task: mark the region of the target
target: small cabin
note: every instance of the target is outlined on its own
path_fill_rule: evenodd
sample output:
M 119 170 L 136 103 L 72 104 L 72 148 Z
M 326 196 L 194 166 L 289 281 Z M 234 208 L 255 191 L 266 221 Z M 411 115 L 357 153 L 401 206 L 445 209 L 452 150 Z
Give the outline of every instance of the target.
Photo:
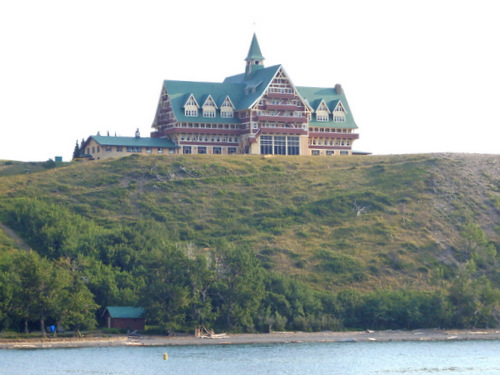
M 141 307 L 119 306 L 111 306 L 106 308 L 103 315 L 105 320 L 105 326 L 108 328 L 113 328 L 131 330 L 138 330 L 143 331 L 145 328 L 145 310 Z

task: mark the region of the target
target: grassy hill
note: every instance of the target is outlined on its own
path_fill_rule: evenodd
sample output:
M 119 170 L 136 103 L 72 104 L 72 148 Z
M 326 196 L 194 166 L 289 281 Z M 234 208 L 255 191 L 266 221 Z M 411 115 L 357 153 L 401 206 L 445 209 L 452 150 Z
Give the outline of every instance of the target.
M 500 274 L 496 268 L 500 246 L 500 157 L 490 155 L 427 154 L 359 157 L 296 157 L 216 156 L 202 155 L 155 157 L 132 156 L 114 160 L 72 164 L 53 169 L 39 168 L 30 173 L 16 163 L 17 174 L 11 164 L 0 166 L 0 221 L 40 254 L 49 258 L 86 256 L 95 258 L 125 273 L 133 275 L 141 265 L 142 250 L 172 245 L 189 256 L 208 254 L 223 240 L 232 246 L 250 249 L 265 270 L 291 278 L 320 293 L 337 294 L 348 289 L 364 294 L 382 290 L 406 290 L 435 291 L 450 283 L 467 264 L 473 263 L 472 279 L 486 277 L 496 289 L 500 288 Z M 0 254 L 21 246 L 0 228 Z M 119 302 L 137 302 L 136 297 L 122 297 Z

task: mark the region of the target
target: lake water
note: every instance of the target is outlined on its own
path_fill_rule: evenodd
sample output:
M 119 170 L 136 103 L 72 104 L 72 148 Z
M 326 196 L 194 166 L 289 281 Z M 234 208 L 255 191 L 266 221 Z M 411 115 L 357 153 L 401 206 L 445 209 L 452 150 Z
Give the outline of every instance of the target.
M 262 374 L 307 374 L 360 375 L 375 374 L 382 375 L 403 374 L 418 375 L 425 374 L 496 375 L 500 374 L 500 341 L 459 341 L 455 342 L 400 342 L 308 343 L 257 345 L 232 345 L 168 347 L 124 347 L 26 350 L 0 350 L 0 375 L 46 375 L 50 374 L 133 375 L 185 374 L 189 375 Z M 164 352 L 168 354 L 168 360 L 163 359 Z

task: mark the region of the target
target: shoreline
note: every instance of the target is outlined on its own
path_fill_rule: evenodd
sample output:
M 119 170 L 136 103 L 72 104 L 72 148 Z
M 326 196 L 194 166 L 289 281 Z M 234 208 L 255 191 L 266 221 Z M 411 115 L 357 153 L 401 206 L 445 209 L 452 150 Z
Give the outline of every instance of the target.
M 192 335 L 171 337 L 163 336 L 125 336 L 103 337 L 59 338 L 11 339 L 0 339 L 0 349 L 42 349 L 65 348 L 100 347 L 121 346 L 179 346 L 212 345 L 276 344 L 299 343 L 346 342 L 432 341 L 469 340 L 500 340 L 500 330 L 492 329 L 460 330 L 420 329 L 411 331 L 395 330 L 372 331 L 334 332 L 329 331 L 317 332 L 279 332 L 250 334 L 222 334 L 212 338 L 197 338 Z

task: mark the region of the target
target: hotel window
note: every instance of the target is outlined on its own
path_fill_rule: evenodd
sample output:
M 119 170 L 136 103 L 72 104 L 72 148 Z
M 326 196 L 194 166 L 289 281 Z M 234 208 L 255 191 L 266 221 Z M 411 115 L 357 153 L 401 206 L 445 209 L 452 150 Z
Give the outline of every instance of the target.
M 163 153 L 163 149 L 160 147 L 158 147 L 157 152 L 158 154 L 162 154 Z
M 349 154 L 348 151 L 340 151 L 340 155 L 348 155 Z
M 320 155 L 320 151 L 318 150 L 312 150 L 312 155 L 316 156 Z
M 140 152 L 138 153 L 142 152 L 142 147 L 132 146 L 127 146 L 126 151 L 129 152 Z
M 191 146 L 183 146 L 183 154 L 189 154 L 193 153 L 191 151 Z
M 235 154 L 237 152 L 237 148 L 235 147 L 228 147 L 228 154 Z
M 261 136 L 260 138 L 261 150 L 261 154 L 272 154 L 273 152 L 272 141 L 272 137 L 270 136 Z
M 226 118 L 233 118 L 234 116 L 234 108 L 228 96 L 226 98 L 222 105 L 221 106 L 221 117 Z
M 277 155 L 286 155 L 286 137 L 284 136 L 275 136 L 274 139 L 274 154 Z
M 220 147 L 213 147 L 213 154 L 221 154 L 222 152 L 222 148 Z
M 211 96 L 209 96 L 205 101 L 203 105 L 203 117 L 207 117 L 211 118 L 216 117 L 216 108 L 217 108 Z
M 334 151 L 326 151 L 326 155 L 334 155 Z
M 146 147 L 146 153 L 151 153 L 152 151 L 151 147 Z
M 206 154 L 207 152 L 207 148 L 204 146 L 199 146 L 198 149 L 198 154 Z
M 117 146 L 117 150 L 115 151 L 119 152 L 123 152 L 123 146 Z
M 346 120 L 346 113 L 344 108 L 341 102 L 339 102 L 335 108 L 333 114 L 333 120 L 336 122 L 345 122 Z
M 203 117 L 211 118 L 216 117 L 216 113 L 215 108 L 204 108 L 203 111 Z
M 299 137 L 288 136 L 287 139 L 288 155 L 298 155 L 300 154 L 299 143 Z
M 194 117 L 198 116 L 198 105 L 196 101 L 192 95 L 191 95 L 187 102 L 185 104 L 185 115 L 189 117 Z
M 328 114 L 328 112 L 324 111 L 318 111 L 316 114 L 316 120 L 319 121 L 323 122 L 327 122 L 329 117 Z

